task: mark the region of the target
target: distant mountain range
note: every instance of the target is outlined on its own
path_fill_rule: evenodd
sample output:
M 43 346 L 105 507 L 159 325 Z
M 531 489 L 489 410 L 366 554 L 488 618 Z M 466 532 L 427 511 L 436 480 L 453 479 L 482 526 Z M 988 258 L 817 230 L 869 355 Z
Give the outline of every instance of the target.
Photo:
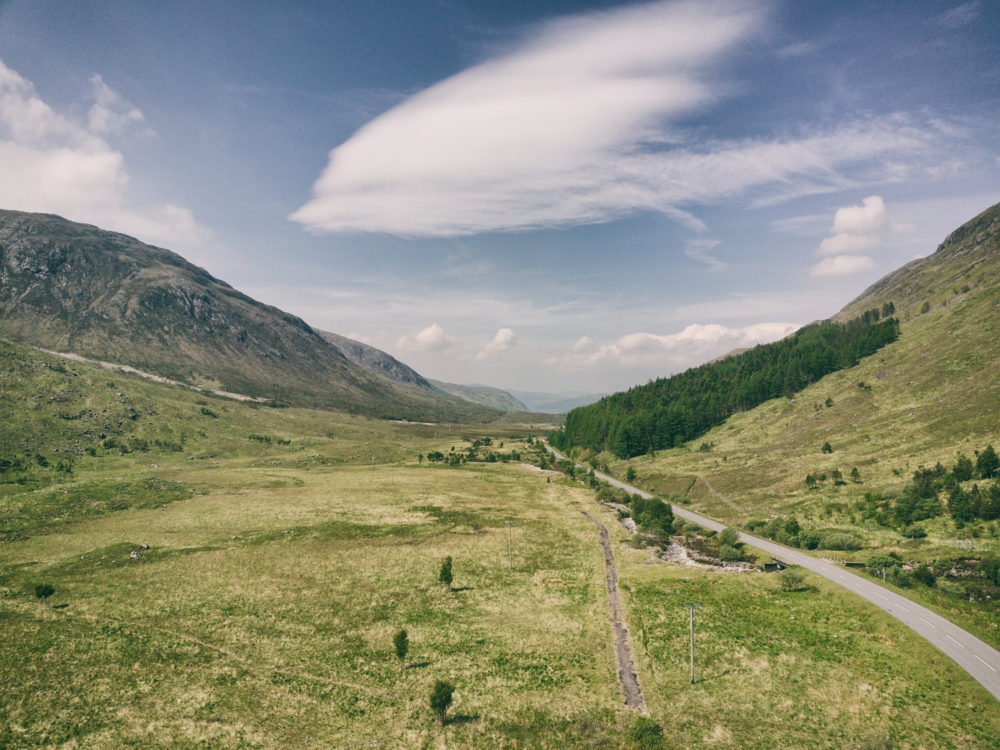
M 594 403 L 606 395 L 606 393 L 569 392 L 559 393 L 552 393 L 510 390 L 510 394 L 522 402 L 531 410 L 536 412 L 558 414 L 566 413 L 574 408 Z
M 0 210 L 0 336 L 48 349 L 126 365 L 174 380 L 266 399 L 275 404 L 312 406 L 382 417 L 442 421 L 478 421 L 496 418 L 501 412 L 446 393 L 389 355 L 338 335 L 317 332 L 300 318 L 254 300 L 170 251 L 148 245 L 133 238 L 51 215 Z

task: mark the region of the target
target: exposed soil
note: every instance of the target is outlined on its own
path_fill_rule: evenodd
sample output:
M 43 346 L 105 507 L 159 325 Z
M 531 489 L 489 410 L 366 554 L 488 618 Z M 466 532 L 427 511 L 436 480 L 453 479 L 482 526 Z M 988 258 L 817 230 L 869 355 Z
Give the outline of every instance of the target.
M 628 636 L 628 632 L 624 622 L 623 611 L 618 585 L 617 573 L 608 531 L 602 523 L 588 513 L 582 512 L 584 516 L 600 527 L 600 536 L 606 564 L 606 583 L 615 640 L 615 655 L 619 678 L 625 697 L 625 705 L 645 711 L 646 707 L 636 673 Z

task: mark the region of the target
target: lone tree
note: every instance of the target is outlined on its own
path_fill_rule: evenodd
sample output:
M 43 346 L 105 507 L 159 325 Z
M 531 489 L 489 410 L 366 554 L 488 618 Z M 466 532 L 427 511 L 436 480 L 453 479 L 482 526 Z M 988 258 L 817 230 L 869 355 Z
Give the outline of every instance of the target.
M 402 629 L 394 635 L 393 641 L 396 655 L 400 663 L 400 671 L 402 672 L 405 667 L 405 661 L 408 651 L 409 644 L 407 631 Z
M 452 557 L 448 556 L 443 560 L 439 574 L 439 581 L 450 588 L 453 580 L 452 569 Z
M 40 583 L 35 585 L 34 590 L 35 595 L 41 602 L 44 606 L 47 602 L 48 598 L 55 593 L 54 587 L 47 583 Z
M 438 716 L 442 726 L 446 725 L 446 713 L 448 708 L 452 702 L 452 695 L 454 690 L 454 686 L 447 682 L 438 679 L 435 683 L 431 692 L 429 702 L 432 709 Z

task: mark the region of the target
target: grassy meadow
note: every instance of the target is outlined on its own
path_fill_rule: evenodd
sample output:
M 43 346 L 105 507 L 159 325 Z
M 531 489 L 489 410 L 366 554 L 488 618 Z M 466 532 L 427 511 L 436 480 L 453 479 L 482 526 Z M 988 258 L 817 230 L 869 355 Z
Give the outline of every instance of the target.
M 598 530 L 580 511 L 598 515 L 611 531 L 638 672 L 652 720 L 664 729 L 664 747 L 991 747 L 1000 733 L 1000 708 L 986 692 L 912 633 L 865 603 L 815 579 L 810 590 L 782 594 L 770 575 L 677 568 L 652 560 L 582 485 L 519 463 L 430 462 L 429 453 L 460 454 L 487 435 L 498 453 L 528 450 L 523 438 L 548 426 L 505 423 L 481 426 L 397 424 L 317 411 L 271 408 L 213 398 L 6 345 L 0 349 L 4 471 L 0 501 L 0 747 L 118 748 L 123 747 L 466 747 L 493 748 L 638 747 L 628 736 L 637 715 L 623 706 L 616 675 Z M 432 684 L 441 678 L 456 685 L 447 726 L 439 726 L 427 703 Z M 698 683 L 688 684 L 687 602 L 704 605 L 698 612 Z M 411 644 L 401 671 L 391 639 L 403 627 Z M 444 557 L 455 560 L 451 587 L 437 581 Z M 44 605 L 33 593 L 36 583 L 50 583 L 56 591 Z M 512 524 L 512 567 L 508 559 L 508 521 Z

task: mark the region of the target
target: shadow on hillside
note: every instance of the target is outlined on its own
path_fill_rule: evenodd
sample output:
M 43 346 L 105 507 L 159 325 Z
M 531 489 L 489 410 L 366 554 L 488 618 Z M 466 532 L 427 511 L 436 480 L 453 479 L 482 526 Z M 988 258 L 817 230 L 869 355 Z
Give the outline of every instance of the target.
M 712 681 L 723 677 L 731 673 L 729 668 L 724 671 L 711 676 L 699 678 L 695 680 L 696 683 L 700 683 Z
M 422 662 L 418 662 L 407 664 L 406 667 L 407 670 L 416 669 L 420 669 L 428 667 L 431 663 L 428 661 L 424 661 Z

